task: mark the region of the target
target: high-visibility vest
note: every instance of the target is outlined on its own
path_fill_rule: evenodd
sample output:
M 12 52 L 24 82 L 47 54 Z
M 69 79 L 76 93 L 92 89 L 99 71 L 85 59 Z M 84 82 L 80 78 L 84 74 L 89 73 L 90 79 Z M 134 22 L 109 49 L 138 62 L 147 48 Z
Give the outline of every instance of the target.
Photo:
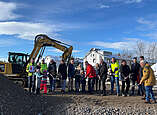
M 28 74 L 28 76 L 32 76 L 35 71 L 36 64 L 33 65 L 32 63 L 28 63 L 27 68 L 26 66 L 26 71 Z
M 40 70 L 42 74 L 45 69 L 47 71 L 48 68 L 46 63 L 41 63 L 41 69 Z
M 111 63 L 111 67 L 112 71 L 115 75 L 115 77 L 119 77 L 119 63 L 117 62 L 113 63 Z

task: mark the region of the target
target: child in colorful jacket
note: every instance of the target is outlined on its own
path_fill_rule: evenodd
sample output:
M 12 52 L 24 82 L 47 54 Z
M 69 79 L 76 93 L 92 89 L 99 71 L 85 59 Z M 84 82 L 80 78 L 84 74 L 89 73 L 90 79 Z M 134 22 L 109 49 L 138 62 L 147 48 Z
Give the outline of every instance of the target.
M 43 72 L 42 80 L 41 78 L 40 90 L 43 90 L 44 88 L 44 94 L 47 94 L 47 76 L 48 78 L 47 71 L 45 69 Z
M 43 76 L 42 74 L 41 76 L 40 68 L 37 68 L 35 73 L 36 79 L 36 94 L 40 94 L 40 91 L 41 79 Z

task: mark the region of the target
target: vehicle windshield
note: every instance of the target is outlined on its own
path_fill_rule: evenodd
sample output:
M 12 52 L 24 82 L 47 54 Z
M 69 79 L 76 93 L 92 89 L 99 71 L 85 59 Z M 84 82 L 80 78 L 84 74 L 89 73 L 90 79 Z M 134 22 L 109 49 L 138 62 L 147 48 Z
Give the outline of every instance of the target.
M 15 64 L 19 64 L 23 66 L 25 65 L 29 57 L 28 55 L 24 54 L 13 53 L 9 53 L 9 57 L 8 61 L 11 63 Z

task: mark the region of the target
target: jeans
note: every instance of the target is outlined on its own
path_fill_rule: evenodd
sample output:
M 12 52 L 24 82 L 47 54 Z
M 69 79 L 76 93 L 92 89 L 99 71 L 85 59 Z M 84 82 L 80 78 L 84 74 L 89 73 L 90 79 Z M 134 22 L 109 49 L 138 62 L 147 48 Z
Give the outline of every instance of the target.
M 41 78 L 37 77 L 36 78 L 36 94 L 40 94 L 40 90 Z
M 150 101 L 149 96 L 154 102 L 155 100 L 154 94 L 152 89 L 154 87 L 152 86 L 145 86 L 146 94 L 146 101 Z
M 139 95 L 143 96 L 145 91 L 145 88 L 143 83 L 142 85 L 138 85 L 138 95 Z
M 97 75 L 94 79 L 95 79 L 95 87 L 96 91 L 98 91 L 98 87 L 99 79 Z
M 130 83 L 130 79 L 125 80 L 127 81 L 122 81 L 122 93 L 124 94 L 128 94 L 129 93 Z M 126 85 L 126 91 L 125 88 L 125 83 Z
M 65 91 L 66 87 L 66 80 L 61 80 L 61 82 L 62 90 Z
M 29 92 L 35 92 L 35 76 L 33 75 L 34 76 L 29 76 L 28 78 L 28 82 Z
M 82 88 L 82 92 L 85 92 L 86 83 L 86 79 L 82 78 L 81 80 Z
M 136 80 L 131 80 L 132 84 L 131 90 L 131 94 L 134 95 L 135 90 L 135 86 Z
M 101 78 L 99 84 L 100 82 L 100 91 L 102 91 L 102 94 L 106 94 L 106 77 L 103 77 Z
M 120 94 L 120 90 L 119 81 L 119 77 L 117 77 L 111 76 L 111 93 L 113 93 L 114 87 L 114 82 L 116 82 L 116 86 L 117 94 Z
M 55 78 L 51 78 L 49 79 L 50 81 L 50 90 L 54 91 L 55 89 L 56 80 L 53 79 Z
M 94 88 L 94 78 L 89 78 L 88 81 L 88 91 L 89 93 L 93 92 Z
M 76 75 L 75 78 L 75 87 L 76 91 L 79 91 L 80 87 L 80 80 L 81 76 L 80 75 Z
M 41 78 L 36 78 L 36 88 L 40 88 L 41 80 Z
M 68 80 L 69 80 L 68 83 L 68 88 L 69 92 L 71 90 L 73 90 L 73 77 L 69 77 Z

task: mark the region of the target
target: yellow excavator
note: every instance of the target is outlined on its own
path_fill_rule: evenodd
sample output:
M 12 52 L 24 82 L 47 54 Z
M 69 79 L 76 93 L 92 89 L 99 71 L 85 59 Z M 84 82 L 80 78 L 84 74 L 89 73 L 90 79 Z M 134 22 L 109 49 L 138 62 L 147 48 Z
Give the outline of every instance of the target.
M 8 79 L 12 80 L 16 83 L 19 84 L 24 87 L 27 83 L 27 78 L 26 67 L 27 65 L 33 57 L 36 61 L 36 63 L 41 59 L 44 53 L 46 47 L 48 47 L 48 46 L 56 48 L 62 51 L 63 51 L 62 58 L 68 64 L 71 57 L 73 48 L 72 46 L 67 44 L 60 41 L 55 40 L 50 38 L 46 35 L 42 34 L 40 34 L 35 37 L 34 46 L 34 48 L 30 55 L 22 53 L 19 53 L 9 52 L 8 58 L 8 62 L 0 62 L 0 74 L 2 74 L 7 77 L 8 77 Z

